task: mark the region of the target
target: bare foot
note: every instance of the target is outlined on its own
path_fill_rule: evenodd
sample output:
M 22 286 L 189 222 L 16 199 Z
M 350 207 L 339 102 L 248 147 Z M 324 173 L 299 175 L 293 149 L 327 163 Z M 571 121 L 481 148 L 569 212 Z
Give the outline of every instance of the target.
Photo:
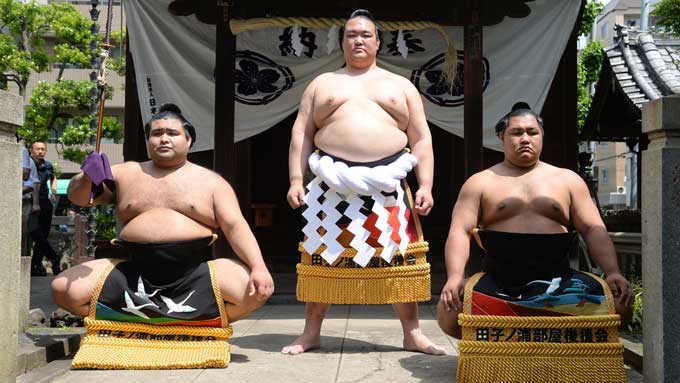
M 320 348 L 320 338 L 318 335 L 314 336 L 310 336 L 303 333 L 303 334 L 296 339 L 289 345 L 283 348 L 281 351 L 282 354 L 291 355 L 298 355 L 310 350 L 316 349 Z
M 420 352 L 422 353 L 439 356 L 445 355 L 448 353 L 441 347 L 436 345 L 425 336 L 419 328 L 409 331 L 405 336 L 403 342 L 404 349 L 408 351 Z

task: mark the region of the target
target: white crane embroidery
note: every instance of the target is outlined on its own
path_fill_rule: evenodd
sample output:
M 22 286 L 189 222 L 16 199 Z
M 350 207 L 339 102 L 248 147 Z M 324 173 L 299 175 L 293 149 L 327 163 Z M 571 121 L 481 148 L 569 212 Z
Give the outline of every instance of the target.
M 192 296 L 192 294 L 196 291 L 194 290 L 189 293 L 189 294 L 184 300 L 179 303 L 175 303 L 173 300 L 162 295 L 160 296 L 161 298 L 168 308 L 167 314 L 175 312 L 181 313 L 184 312 L 191 312 L 196 311 L 196 308 L 183 304 Z
M 122 310 L 131 313 L 135 315 L 146 319 L 150 319 L 147 315 L 140 311 L 140 309 L 147 306 L 154 305 L 153 303 L 147 303 L 137 306 L 135 306 L 133 301 L 127 291 L 125 291 L 125 298 L 126 306 L 128 307 L 122 307 Z
M 134 293 L 136 296 L 142 299 L 149 301 L 155 308 L 160 308 L 156 304 L 151 301 L 150 298 L 160 291 L 160 289 L 156 289 L 152 294 L 147 294 L 145 290 L 145 289 L 141 276 L 140 276 L 138 280 L 138 291 Z
M 539 280 L 535 280 L 527 283 L 526 285 L 534 284 L 538 283 L 543 284 L 547 284 L 548 286 L 544 294 L 550 295 L 560 287 L 561 277 L 557 277 L 552 279 L 551 281 Z M 513 298 L 518 299 L 522 299 L 522 295 L 516 296 L 518 297 L 513 297 L 509 295 L 498 292 L 495 292 L 499 295 Z

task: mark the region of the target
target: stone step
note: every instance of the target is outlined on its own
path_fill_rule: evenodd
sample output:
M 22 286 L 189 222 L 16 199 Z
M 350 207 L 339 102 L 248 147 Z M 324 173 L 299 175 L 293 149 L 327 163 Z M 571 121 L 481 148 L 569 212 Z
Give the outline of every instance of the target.
M 78 350 L 81 338 L 85 333 L 85 328 L 67 328 L 29 327 L 19 338 L 17 357 L 16 375 L 19 376 L 59 359 L 73 354 Z
M 624 335 L 620 337 L 620 339 L 624 346 L 624 362 L 630 366 L 634 369 L 639 372 L 643 372 L 643 344 L 639 341 L 634 338 L 629 336 Z
M 72 360 L 72 356 L 66 358 L 58 359 L 40 367 L 32 370 L 24 374 L 17 376 L 16 383 L 48 383 L 53 381 L 58 377 L 64 374 L 70 370 Z

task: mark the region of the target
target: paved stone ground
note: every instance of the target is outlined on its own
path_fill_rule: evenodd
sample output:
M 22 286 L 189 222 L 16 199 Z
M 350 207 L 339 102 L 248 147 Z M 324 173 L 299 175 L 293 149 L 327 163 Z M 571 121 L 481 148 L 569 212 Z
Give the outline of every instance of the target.
M 403 351 L 401 326 L 390 306 L 332 306 L 322 332 L 322 348 L 299 356 L 287 356 L 279 353 L 280 349 L 294 339 L 301 331 L 304 325 L 304 305 L 272 305 L 268 304 L 250 317 L 234 324 L 234 336 L 231 341 L 232 347 L 231 363 L 228 369 L 185 370 L 107 371 L 69 371 L 70 360 L 54 361 L 43 367 L 18 377 L 17 382 L 94 383 L 117 383 L 194 382 L 198 383 L 221 382 L 293 382 L 297 383 L 316 382 L 335 382 L 339 383 L 362 382 L 421 382 L 425 383 L 455 382 L 457 358 L 457 347 L 455 339 L 446 336 L 440 331 L 434 318 L 434 305 L 424 305 L 420 306 L 421 328 L 432 340 L 446 348 L 449 355 L 438 357 Z M 628 369 L 629 382 L 642 382 L 641 375 Z M 49 278 L 36 281 L 32 290 L 47 287 Z M 35 294 L 37 300 L 44 301 L 45 291 Z

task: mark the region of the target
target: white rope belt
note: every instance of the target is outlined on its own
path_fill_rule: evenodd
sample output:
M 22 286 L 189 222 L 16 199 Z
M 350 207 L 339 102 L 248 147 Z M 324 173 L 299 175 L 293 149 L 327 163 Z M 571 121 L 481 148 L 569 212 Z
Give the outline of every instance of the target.
M 366 266 L 377 250 L 366 242 L 371 233 L 363 226 L 368 217 L 360 211 L 365 202 L 359 196 L 370 196 L 374 202 L 372 210 L 378 217 L 375 226 L 381 233 L 377 241 L 384 248 L 380 255 L 386 262 L 390 262 L 397 249 L 404 255 L 409 241 L 406 229 L 408 223 L 405 215 L 407 208 L 404 202 L 404 191 L 400 183 L 417 163 L 416 156 L 406 152 L 390 164 L 373 167 L 359 166 L 349 166 L 341 161 L 335 161 L 329 156 L 312 153 L 309 158 L 310 169 L 316 177 L 307 186 L 309 192 L 305 197 L 306 209 L 303 215 L 307 221 L 303 231 L 307 237 L 302 245 L 309 254 L 314 254 L 322 244 L 327 247 L 320 255 L 332 265 L 345 248 L 336 240 L 343 230 L 335 224 L 343 215 L 336 208 L 340 202 L 345 201 L 349 205 L 343 214 L 352 220 L 347 229 L 355 236 L 349 245 L 358 251 L 353 260 L 362 267 Z M 388 223 L 390 215 L 396 215 L 398 225 Z M 396 191 L 396 198 L 386 197 L 382 192 L 392 193 Z M 326 232 L 322 235 L 317 232 L 321 226 Z M 325 184 L 329 187 L 325 192 L 321 184 Z M 325 197 L 323 203 L 318 202 L 321 196 Z M 385 207 L 394 207 L 391 213 Z M 319 219 L 320 211 L 326 215 Z

